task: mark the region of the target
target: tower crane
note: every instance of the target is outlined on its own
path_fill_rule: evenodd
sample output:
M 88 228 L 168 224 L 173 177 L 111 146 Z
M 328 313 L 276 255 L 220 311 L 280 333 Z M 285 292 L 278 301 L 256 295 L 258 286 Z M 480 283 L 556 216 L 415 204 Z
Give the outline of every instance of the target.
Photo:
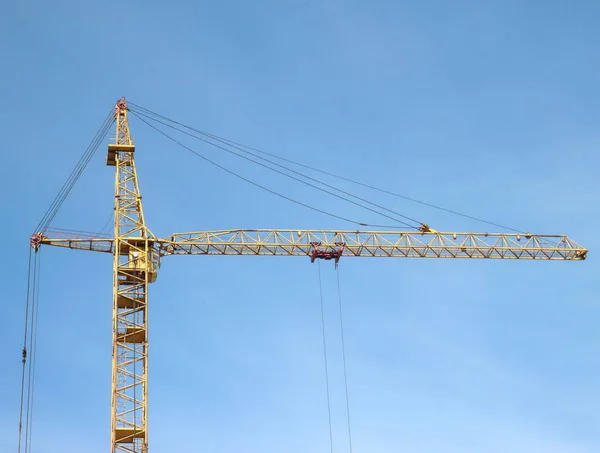
M 584 260 L 588 251 L 564 235 L 502 234 L 459 232 L 439 232 L 424 224 L 416 231 L 396 231 L 268 230 L 230 230 L 177 233 L 161 239 L 152 233 L 145 221 L 141 194 L 135 164 L 135 146 L 131 138 L 128 117 L 128 108 L 125 99 L 120 99 L 115 106 L 116 141 L 108 145 L 106 165 L 115 167 L 114 233 L 112 238 L 50 236 L 47 231 L 39 231 L 30 238 L 31 247 L 36 251 L 43 245 L 113 254 L 112 398 L 111 405 L 111 453 L 148 453 L 147 409 L 148 405 L 148 342 L 147 327 L 148 285 L 156 281 L 161 259 L 173 255 L 261 255 L 306 257 L 313 261 L 320 259 L 337 261 L 344 257 L 449 258 L 543 260 Z

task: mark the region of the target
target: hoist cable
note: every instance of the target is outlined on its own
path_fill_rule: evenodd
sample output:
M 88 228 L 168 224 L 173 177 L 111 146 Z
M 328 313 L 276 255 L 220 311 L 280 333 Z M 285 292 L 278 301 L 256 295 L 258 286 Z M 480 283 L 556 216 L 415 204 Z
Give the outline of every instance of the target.
M 203 131 L 196 131 L 214 139 L 218 139 L 231 144 L 243 147 L 248 149 L 280 160 L 310 170 L 338 179 L 357 185 L 418 204 L 459 216 L 504 229 L 516 232 L 522 232 L 522 230 L 515 229 L 501 224 L 483 219 L 479 217 L 473 216 L 413 198 L 352 179 L 327 171 L 311 166 L 264 151 L 220 136 Z M 183 124 L 129 101 L 129 105 L 148 112 L 164 119 L 185 127 Z
M 83 155 L 72 170 L 69 176 L 57 195 L 35 229 L 34 233 L 43 232 L 52 221 L 82 173 L 97 150 L 100 144 L 105 137 L 114 120 L 114 112 L 112 109 L 90 143 Z
M 25 437 L 25 453 L 31 452 L 31 443 L 33 419 L 34 387 L 35 389 L 35 372 L 37 345 L 37 333 L 39 302 L 40 275 L 41 251 L 39 251 L 35 254 L 34 263 L 34 271 L 32 293 L 31 316 L 30 326 L 29 359 L 27 398 L 26 426 Z
M 344 325 L 343 318 L 342 301 L 340 279 L 340 272 L 339 267 L 336 267 L 338 298 L 339 313 L 341 337 L 342 350 L 343 368 L 344 377 L 345 393 L 347 416 L 348 437 L 349 441 L 349 447 L 350 453 L 353 451 L 352 446 L 351 426 L 350 415 L 350 410 L 349 397 L 347 373 L 346 351 L 345 344 Z
M 400 224 L 413 229 L 418 229 L 419 227 L 393 217 L 342 196 L 276 169 L 257 161 L 242 155 L 224 147 L 177 128 L 162 121 L 156 119 L 137 111 L 130 110 L 132 114 L 140 119 L 142 115 L 147 119 L 154 121 L 215 147 L 241 158 L 294 180 L 323 192 L 377 214 L 387 218 Z M 285 167 L 267 160 L 269 162 L 295 173 L 338 191 L 361 200 L 416 223 L 420 226 L 422 223 L 411 218 L 398 213 L 347 192 Z
M 327 398 L 328 420 L 329 429 L 330 451 L 333 453 L 333 444 L 332 427 L 331 410 L 330 391 L 327 353 L 326 336 L 326 328 L 324 310 L 323 292 L 320 262 L 318 259 L 317 263 L 319 282 L 320 307 L 321 313 L 322 334 L 323 344 L 323 350 L 325 371 L 326 391 Z
M 181 147 L 214 166 L 248 183 L 286 200 L 312 210 L 343 221 L 357 225 L 367 227 L 373 227 L 389 229 L 398 228 L 395 226 L 374 224 L 370 224 L 365 222 L 361 222 L 332 213 L 312 206 L 282 194 L 255 182 L 215 162 L 182 143 L 156 127 L 152 124 L 137 115 L 133 111 L 131 113 L 147 125 Z
M 27 344 L 29 320 L 30 291 L 31 287 L 31 278 L 32 270 L 31 272 L 32 256 L 33 250 L 30 248 L 28 263 L 27 286 L 25 308 L 25 315 L 24 336 L 22 352 L 22 376 L 21 381 L 20 406 L 18 432 L 18 447 L 17 452 L 21 453 L 22 434 L 23 422 L 23 413 L 25 389 L 26 363 L 27 361 Z
M 424 223 L 373 202 L 344 190 L 338 188 L 310 176 L 287 167 L 253 153 L 242 148 L 228 143 L 222 139 L 218 138 L 211 138 L 223 144 L 239 150 L 256 158 L 264 161 L 307 179 L 371 205 L 417 224 L 418 226 L 409 225 L 405 222 L 386 215 L 380 212 L 316 186 L 280 171 L 247 157 L 183 130 L 134 109 L 132 111 L 146 118 L 164 125 L 205 143 L 225 151 L 236 156 L 273 171 L 334 196 L 343 200 L 391 219 L 411 228 L 417 229 Z M 204 136 L 210 136 L 210 134 L 205 133 L 194 128 L 171 120 L 168 120 L 174 123 L 182 126 Z

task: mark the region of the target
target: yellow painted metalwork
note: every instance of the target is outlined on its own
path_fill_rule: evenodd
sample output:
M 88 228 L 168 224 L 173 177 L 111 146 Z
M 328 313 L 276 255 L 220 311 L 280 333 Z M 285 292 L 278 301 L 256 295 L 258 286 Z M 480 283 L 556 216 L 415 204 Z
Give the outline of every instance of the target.
M 176 234 L 164 239 L 155 239 L 153 253 L 159 252 L 161 256 L 176 255 L 241 255 L 310 256 L 316 242 L 323 251 L 334 250 L 343 245 L 342 257 L 394 257 L 417 258 L 472 258 L 539 260 L 585 260 L 588 250 L 566 236 L 560 235 L 509 234 L 487 233 L 441 232 L 435 233 L 313 230 L 224 230 Z M 84 250 L 112 253 L 114 249 L 114 240 L 98 238 L 52 238 L 44 236 L 41 240 L 41 244 Z
M 35 236 L 34 247 L 46 245 L 109 253 L 113 254 L 113 334 L 111 426 L 111 453 L 148 453 L 147 409 L 148 395 L 147 381 L 148 361 L 147 304 L 148 284 L 156 280 L 160 257 L 172 255 L 258 255 L 310 257 L 317 250 L 345 257 L 458 258 L 542 260 L 585 260 L 588 251 L 565 235 L 504 234 L 457 232 L 439 232 L 424 224 L 420 231 L 400 232 L 310 230 L 232 230 L 178 233 L 163 239 L 156 238 L 145 224 L 134 158 L 135 147 L 130 136 L 126 103 L 123 98 L 115 105 L 116 141 L 108 146 L 107 165 L 115 167 L 114 238 L 65 237 L 61 234 L 41 233 Z
M 341 256 L 368 257 L 460 258 L 532 259 L 545 260 L 584 260 L 588 251 L 565 236 L 549 235 L 434 232 L 429 233 L 413 232 L 379 232 L 310 230 L 306 231 L 288 230 L 225 230 L 193 233 L 177 233 L 166 239 L 157 240 L 161 255 L 187 254 L 210 255 L 266 255 L 289 256 L 309 256 L 316 247 L 323 251 L 329 252 L 341 249 Z
M 147 285 L 156 279 L 156 254 L 154 237 L 145 224 L 139 187 L 134 159 L 135 148 L 130 135 L 127 113 L 127 105 L 123 99 L 117 103 L 115 112 L 116 126 L 116 143 L 108 146 L 107 166 L 115 166 L 114 236 L 111 249 L 114 256 L 113 275 L 113 332 L 111 426 L 111 452 L 146 453 L 148 449 L 147 410 L 147 344 Z

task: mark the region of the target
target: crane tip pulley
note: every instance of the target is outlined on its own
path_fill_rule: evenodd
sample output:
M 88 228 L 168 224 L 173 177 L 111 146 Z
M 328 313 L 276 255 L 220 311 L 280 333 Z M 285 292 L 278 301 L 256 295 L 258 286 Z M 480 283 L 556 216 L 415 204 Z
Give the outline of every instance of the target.
M 37 252 L 42 242 L 44 237 L 42 233 L 34 233 L 30 238 L 30 245 L 32 249 L 36 252 Z

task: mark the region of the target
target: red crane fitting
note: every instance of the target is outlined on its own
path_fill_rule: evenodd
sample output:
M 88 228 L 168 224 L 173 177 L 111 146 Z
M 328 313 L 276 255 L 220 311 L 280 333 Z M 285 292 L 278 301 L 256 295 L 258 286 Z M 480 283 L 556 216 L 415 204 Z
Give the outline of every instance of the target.
M 320 242 L 311 242 L 310 244 L 313 248 L 310 256 L 312 264 L 317 258 L 319 259 L 330 260 L 334 259 L 336 267 L 338 263 L 341 256 L 342 256 L 345 243 L 341 242 L 336 242 L 335 244 L 337 248 L 333 249 L 325 250 L 318 249 L 323 244 Z

